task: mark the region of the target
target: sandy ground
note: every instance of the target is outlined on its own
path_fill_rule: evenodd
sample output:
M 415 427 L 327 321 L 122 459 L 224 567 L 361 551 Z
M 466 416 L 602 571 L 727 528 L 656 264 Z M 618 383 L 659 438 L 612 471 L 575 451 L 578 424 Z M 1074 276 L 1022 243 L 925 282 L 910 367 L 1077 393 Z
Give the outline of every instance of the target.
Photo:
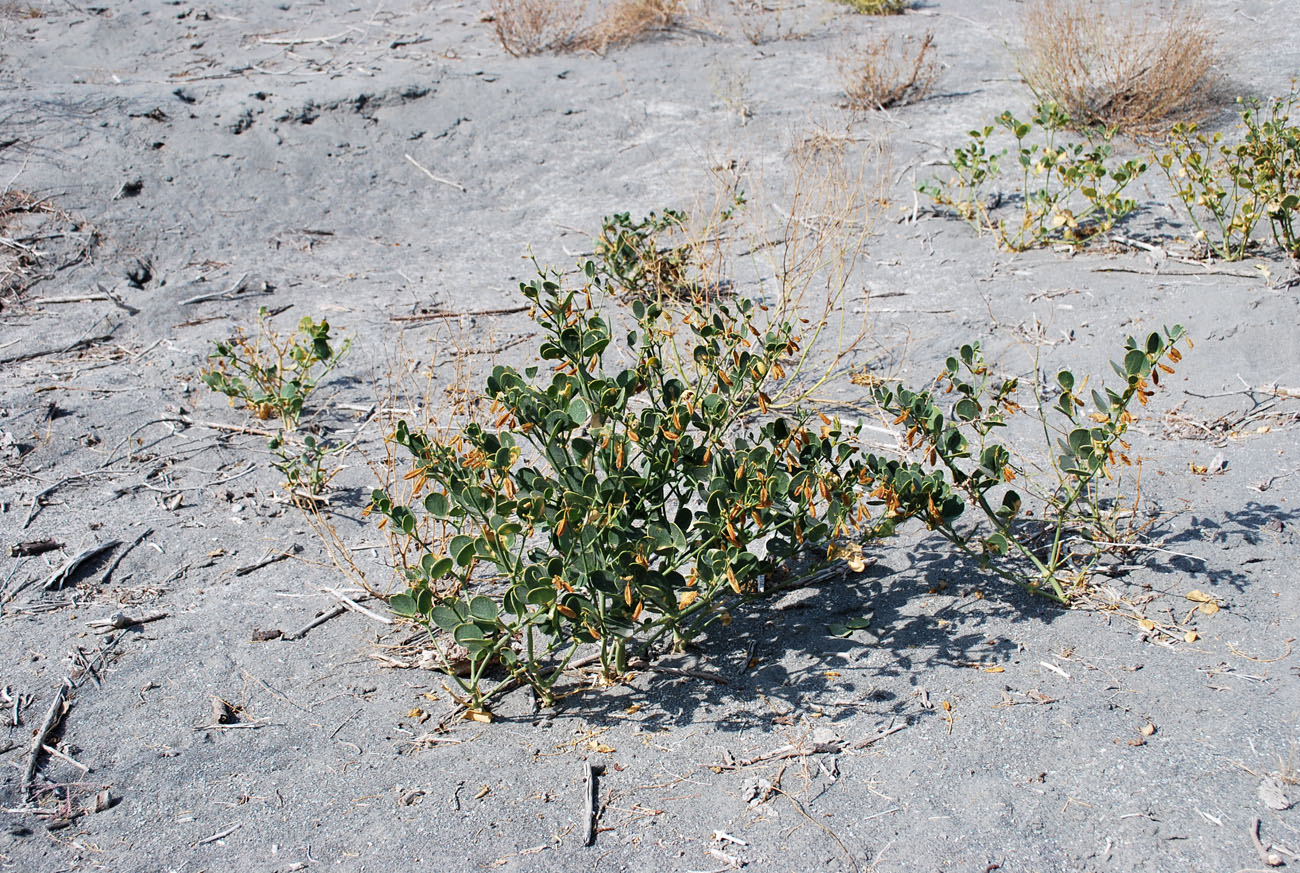
M 1208 266 L 1171 257 L 1189 232 L 1155 174 L 1142 180 L 1142 212 L 1119 231 L 1158 250 L 1111 242 L 1082 253 L 1002 253 L 960 223 L 913 212 L 912 188 L 969 128 L 1029 102 L 1009 53 L 1020 2 L 933 1 L 901 19 L 871 20 L 821 2 L 759 14 L 769 37 L 756 46 L 743 37 L 736 9 L 717 1 L 712 16 L 619 51 L 510 58 L 494 39 L 484 3 L 82 3 L 32 0 L 0 14 L 0 180 L 34 199 L 3 233 L 42 252 L 35 260 L 11 261 L 0 320 L 0 540 L 57 540 L 61 551 L 3 559 L 0 864 L 18 871 L 545 869 L 992 871 L 1232 871 L 1262 868 L 1249 832 L 1258 817 L 1264 842 L 1300 853 L 1297 811 L 1300 709 L 1296 401 L 1242 388 L 1300 383 L 1295 268 L 1279 256 Z M 1007 367 L 1026 371 L 1030 354 L 1097 374 L 1125 336 L 1180 320 L 1197 344 L 1135 430 L 1152 545 L 1107 585 L 1132 605 L 1113 611 L 1055 609 L 956 561 L 935 542 L 910 535 L 879 551 L 874 567 L 744 611 L 697 650 L 658 663 L 697 673 L 644 672 L 622 688 L 576 695 L 539 714 L 522 693 L 505 699 L 492 726 L 464 723 L 430 734 L 452 703 L 410 629 L 347 612 L 292 640 L 255 641 L 268 629 L 295 630 L 338 602 L 321 588 L 350 586 L 284 493 L 261 438 L 211 427 L 251 424 L 197 380 L 212 345 L 267 305 L 285 328 L 304 315 L 327 318 L 356 339 L 353 355 L 316 397 L 311 422 L 358 447 L 344 458 L 326 516 L 374 582 L 390 585 L 384 536 L 362 514 L 382 451 L 384 400 L 394 372 L 431 369 L 434 403 L 498 359 L 524 360 L 533 330 L 523 314 L 410 321 L 412 314 L 512 308 L 530 249 L 544 263 L 572 267 L 608 213 L 690 206 L 713 195 L 716 177 L 739 173 L 758 227 L 777 226 L 796 164 L 790 148 L 819 129 L 870 153 L 888 196 L 853 275 L 870 338 L 849 363 L 924 381 L 956 344 L 974 338 Z M 934 97 L 887 115 L 846 114 L 835 60 L 856 38 L 887 29 L 933 33 L 945 68 Z M 1300 23 L 1289 0 L 1216 0 L 1203 4 L 1223 32 L 1227 88 L 1248 94 L 1281 92 L 1300 65 Z M 30 745 L 67 676 L 67 709 L 38 761 L 33 804 L 21 796 Z M 604 762 L 596 843 L 581 845 L 585 762 Z M 117 539 L 123 543 L 48 592 L 42 586 L 72 555 Z M 106 636 L 93 625 L 117 611 L 166 617 Z M 842 379 L 824 389 L 829 403 L 851 407 L 863 390 Z M 1141 616 L 1200 636 L 1188 644 L 1137 626 Z M 242 708 L 238 725 L 214 726 L 213 696 Z M 1224 608 L 1189 618 L 1190 590 L 1208 591 Z M 826 626 L 867 614 L 872 627 L 835 639 Z M 738 270 L 739 291 L 749 292 L 762 264 Z

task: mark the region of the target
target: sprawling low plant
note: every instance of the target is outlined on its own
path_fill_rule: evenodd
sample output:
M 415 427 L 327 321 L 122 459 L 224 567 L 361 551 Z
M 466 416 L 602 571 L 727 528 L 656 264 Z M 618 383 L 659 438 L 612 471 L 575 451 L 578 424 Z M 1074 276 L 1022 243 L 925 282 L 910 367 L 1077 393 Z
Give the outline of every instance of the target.
M 836 2 L 849 7 L 857 13 L 872 15 L 895 15 L 904 13 L 914 5 L 914 0 L 836 0 Z
M 1136 201 L 1122 195 L 1127 186 L 1147 169 L 1140 159 L 1119 160 L 1113 157 L 1113 130 L 1097 129 L 1089 131 L 1083 141 L 1068 141 L 1064 133 L 1072 126 L 1069 116 L 1056 104 L 1044 103 L 1037 106 L 1031 119 L 1021 121 L 1009 112 L 1002 113 L 993 124 L 970 132 L 968 145 L 955 149 L 949 164 L 951 176 L 921 185 L 920 190 L 980 230 L 991 230 L 1001 245 L 1015 252 L 1058 241 L 1078 247 L 1136 209 Z M 989 142 L 998 127 L 1008 131 L 1015 141 L 1013 154 L 1022 171 L 1018 194 L 990 202 L 994 184 L 1001 178 L 1001 162 L 1007 150 L 991 151 Z M 1019 206 L 1019 216 L 1010 219 L 1000 218 L 996 212 L 1003 202 Z
M 623 674 L 631 648 L 647 651 L 660 642 L 682 645 L 713 623 L 730 621 L 726 601 L 758 592 L 762 579 L 796 555 L 854 532 L 864 515 L 856 493 L 869 476 L 848 434 L 834 421 L 767 417 L 765 383 L 781 358 L 798 351 L 792 323 L 760 324 L 761 309 L 744 299 L 668 311 L 660 303 L 638 299 L 631 305 L 635 324 L 617 349 L 614 330 L 595 306 L 610 291 L 603 275 L 589 261 L 581 290 L 565 289 L 553 275 L 520 286 L 545 337 L 538 352 L 546 367 L 496 367 L 485 388 L 498 416 L 492 428 L 474 424 L 442 441 L 399 422 L 393 439 L 409 452 L 420 502 L 405 506 L 376 489 L 371 507 L 424 554 L 408 575 L 409 589 L 391 599 L 393 609 L 447 635 L 468 653 L 469 669 L 460 675 L 449 657 L 443 664 L 460 685 L 471 713 L 482 714 L 493 695 L 518 681 L 532 687 L 542 702 L 551 702 L 558 673 L 583 644 L 596 644 L 606 677 Z M 440 542 L 423 539 L 428 517 L 449 525 L 453 535 Z M 608 367 L 616 358 L 631 361 L 625 368 Z
M 999 377 L 985 361 L 977 342 L 961 346 L 929 389 L 917 391 L 901 386 L 877 386 L 876 401 L 906 429 L 906 447 L 918 451 L 922 460 L 898 467 L 905 486 L 931 476 L 928 492 L 894 487 L 884 478 L 876 489 L 900 515 L 919 518 L 963 552 L 1033 592 L 1067 603 L 1103 552 L 1113 532 L 1105 520 L 1106 484 L 1113 481 L 1113 467 L 1130 463 L 1125 435 L 1133 419 L 1132 404 L 1145 405 L 1160 377 L 1182 358 L 1176 345 L 1186 339 L 1181 325 L 1149 334 L 1143 342 L 1128 338 L 1122 362 L 1111 364 L 1124 382 L 1121 390 L 1099 387 L 1090 391 L 1091 412 L 1082 394 L 1088 380 L 1060 370 L 1049 390 L 1055 403 L 1034 402 L 1047 451 L 1038 471 L 995 437 L 1010 417 L 1023 411 L 1015 399 L 1019 380 Z M 966 507 L 976 508 L 985 520 L 972 526 L 959 523 Z M 1039 517 L 1033 517 L 1018 486 L 1039 503 Z M 1049 487 L 1036 487 L 1043 467 L 1051 470 Z
M 1193 123 L 1174 125 L 1165 150 L 1156 154 L 1156 163 L 1165 173 L 1196 227 L 1196 237 L 1224 260 L 1239 260 L 1248 253 L 1256 226 L 1267 217 L 1276 243 L 1295 258 L 1300 255 L 1300 128 L 1290 122 L 1290 114 L 1300 96 L 1294 88 L 1289 95 L 1264 104 L 1257 100 L 1241 100 L 1241 140 L 1229 143 L 1221 132 L 1207 133 Z

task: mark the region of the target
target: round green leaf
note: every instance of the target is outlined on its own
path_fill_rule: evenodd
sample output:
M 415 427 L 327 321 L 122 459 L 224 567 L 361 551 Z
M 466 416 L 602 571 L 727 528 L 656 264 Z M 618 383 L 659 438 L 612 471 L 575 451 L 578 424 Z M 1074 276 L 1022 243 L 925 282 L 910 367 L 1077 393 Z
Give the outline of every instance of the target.
M 416 615 L 416 603 L 414 598 L 408 593 L 399 593 L 390 598 L 389 605 L 393 612 L 401 616 L 410 617 Z
M 499 613 L 496 603 L 489 597 L 480 595 L 474 597 L 470 600 L 469 607 L 470 616 L 476 620 L 491 623 L 496 621 Z

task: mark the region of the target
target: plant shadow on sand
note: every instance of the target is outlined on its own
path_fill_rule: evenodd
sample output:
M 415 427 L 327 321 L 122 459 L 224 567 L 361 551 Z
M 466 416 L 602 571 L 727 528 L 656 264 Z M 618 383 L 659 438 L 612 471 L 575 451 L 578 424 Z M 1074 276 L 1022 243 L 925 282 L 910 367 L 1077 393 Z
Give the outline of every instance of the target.
M 552 710 L 519 711 L 527 696 L 517 691 L 498 709 L 498 717 L 510 722 L 579 717 L 594 725 L 624 721 L 631 705 L 646 729 L 706 724 L 732 734 L 784 723 L 782 717 L 796 711 L 821 710 L 824 726 L 855 720 L 913 720 L 936 711 L 917 704 L 922 692 L 916 679 L 931 667 L 1006 662 L 1017 650 L 1017 643 L 997 634 L 992 638 L 985 626 L 1051 622 L 1063 609 L 994 577 L 984 576 L 974 562 L 946 551 L 939 542 L 921 541 L 907 551 L 906 566 L 869 565 L 866 570 L 778 593 L 733 608 L 731 625 L 704 635 L 683 653 L 662 655 L 626 685 L 607 689 L 572 686 Z M 917 604 L 926 591 L 939 593 L 948 603 L 933 611 Z M 867 617 L 870 627 L 844 632 L 834 626 Z M 954 582 L 977 579 L 987 585 Z M 890 554 L 897 563 L 902 549 Z
M 965 556 L 954 556 L 938 538 L 923 537 L 888 553 L 894 565 L 871 564 L 861 574 L 852 572 L 733 607 L 731 625 L 705 634 L 680 654 L 663 654 L 628 683 L 612 688 L 594 688 L 571 682 L 554 709 L 526 710 L 527 695 L 516 691 L 500 703 L 499 720 L 523 722 L 579 717 L 593 726 L 624 721 L 631 706 L 646 730 L 706 723 L 725 733 L 772 729 L 792 713 L 820 712 L 822 725 L 914 720 L 943 713 L 917 704 L 923 692 L 917 680 L 939 667 L 991 666 L 1008 663 L 1020 648 L 1007 634 L 1007 625 L 1047 625 L 1069 610 L 993 576 Z M 1300 511 L 1253 502 L 1221 521 L 1194 515 L 1183 532 L 1154 536 L 1168 551 L 1188 542 L 1224 543 L 1236 536 L 1253 545 L 1296 524 Z M 1248 574 L 1215 560 L 1151 551 L 1129 555 L 1143 573 L 1188 578 L 1205 577 L 1243 592 L 1250 581 Z M 837 634 L 831 629 L 865 617 L 870 627 Z

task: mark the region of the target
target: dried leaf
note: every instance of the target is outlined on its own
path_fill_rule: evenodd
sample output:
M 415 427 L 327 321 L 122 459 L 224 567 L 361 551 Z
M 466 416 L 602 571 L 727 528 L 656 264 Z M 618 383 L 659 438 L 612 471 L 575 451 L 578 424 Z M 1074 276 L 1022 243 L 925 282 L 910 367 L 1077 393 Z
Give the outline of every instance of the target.
M 464 719 L 471 720 L 482 723 L 490 723 L 492 720 L 492 715 L 485 710 L 467 709 L 464 715 Z
M 1153 631 L 1156 626 L 1154 621 L 1145 618 L 1138 621 L 1139 627 L 1148 632 Z
M 1215 615 L 1220 609 L 1217 603 L 1211 602 L 1204 603 L 1199 606 L 1199 611 L 1206 615 Z
M 999 666 L 995 666 L 993 667 L 987 667 L 983 669 L 983 672 L 990 673 L 1000 673 L 1004 672 L 1004 668 Z
M 1202 603 L 1213 602 L 1213 597 L 1198 589 L 1194 589 L 1185 595 L 1186 599 L 1193 602 Z
M 1197 632 L 1193 630 L 1188 630 L 1184 637 L 1185 642 L 1190 643 L 1196 642 L 1200 638 Z
M 1139 732 L 1144 737 L 1149 737 L 1155 734 L 1156 728 L 1153 723 L 1148 722 L 1141 727 Z
M 642 704 L 633 704 L 625 709 L 625 713 L 630 714 L 634 714 L 642 709 Z

